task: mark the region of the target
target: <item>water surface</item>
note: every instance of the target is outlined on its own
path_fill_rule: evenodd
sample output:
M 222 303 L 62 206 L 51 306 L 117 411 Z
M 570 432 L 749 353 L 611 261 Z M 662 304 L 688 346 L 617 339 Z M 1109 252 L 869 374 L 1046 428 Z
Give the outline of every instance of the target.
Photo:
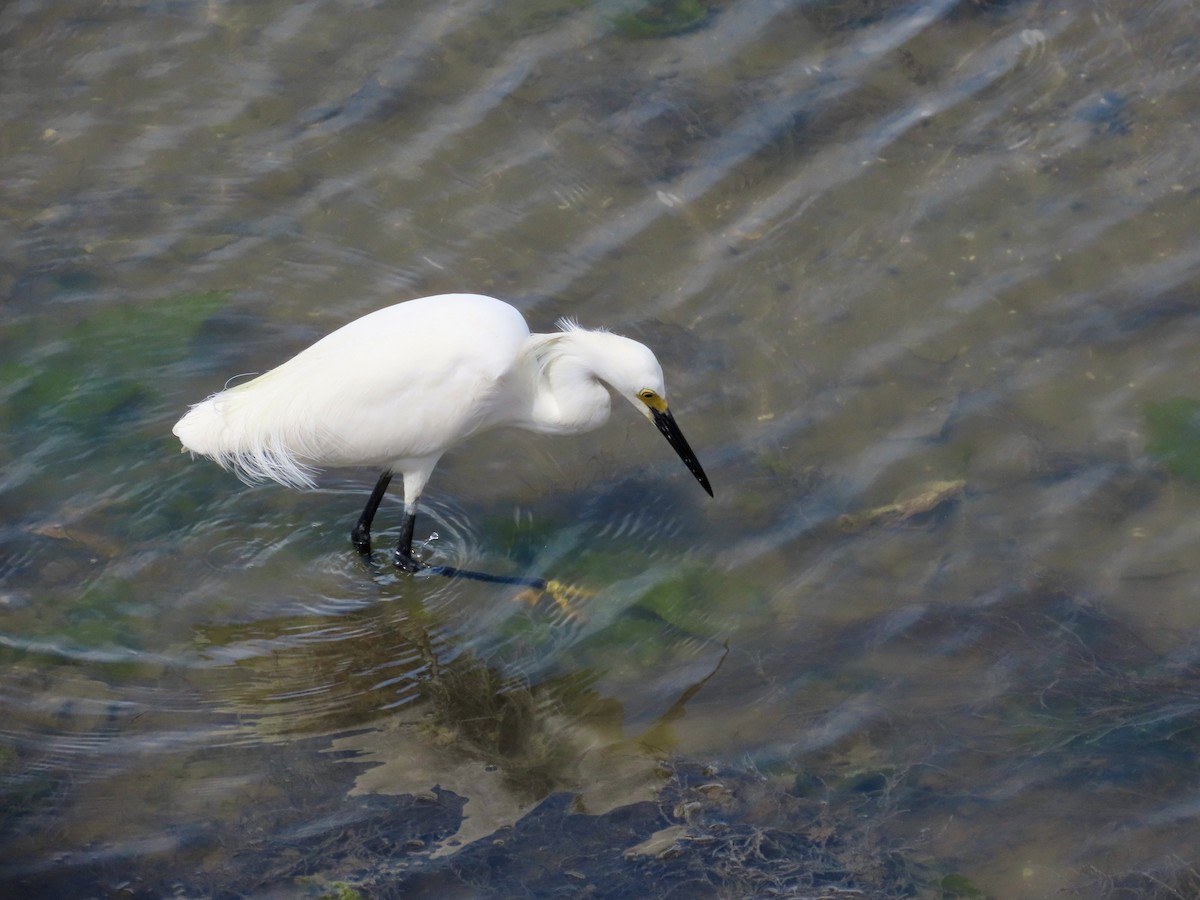
M 49 897 L 127 892 L 229 895 L 356 887 L 369 894 L 504 893 L 520 854 L 478 862 L 549 822 L 592 823 L 614 870 L 591 883 L 620 896 L 619 866 L 678 865 L 753 825 L 798 866 L 710 877 L 712 891 L 801 890 L 798 839 L 855 847 L 861 867 L 838 877 L 877 896 L 1174 896 L 1194 891 L 1198 732 L 1200 288 L 1195 10 L 1191 3 L 891 2 L 586 3 L 170 2 L 102 5 L 51 1 L 11 3 L 0 14 L 0 508 L 0 775 L 2 880 Z M 554 578 L 573 588 L 571 612 L 513 587 L 392 572 L 382 551 L 368 567 L 349 550 L 348 531 L 377 473 L 329 472 L 314 493 L 243 485 L 212 464 L 181 456 L 169 429 L 185 408 L 239 374 L 264 370 L 353 317 L 402 299 L 459 289 L 504 296 L 543 331 L 563 315 L 645 340 L 663 360 L 673 408 L 716 488 L 711 502 L 649 427 L 621 407 L 605 431 L 561 440 L 509 433 L 452 451 L 435 474 L 418 532 L 429 560 L 501 574 Z M 652 835 L 611 817 L 656 802 L 676 850 L 623 853 Z M 579 887 L 578 872 L 552 859 L 535 893 Z M 391 496 L 379 514 L 380 546 L 395 538 L 402 508 Z

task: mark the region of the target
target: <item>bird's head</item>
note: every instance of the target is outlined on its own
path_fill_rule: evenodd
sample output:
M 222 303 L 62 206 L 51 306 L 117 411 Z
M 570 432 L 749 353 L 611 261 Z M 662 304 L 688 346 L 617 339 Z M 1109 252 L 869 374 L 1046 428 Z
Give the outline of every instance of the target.
M 648 347 L 634 340 L 605 332 L 590 332 L 598 340 L 594 356 L 595 376 L 631 403 L 655 425 L 703 488 L 712 496 L 712 488 L 700 464 L 675 421 L 668 405 L 662 369 L 655 355 Z

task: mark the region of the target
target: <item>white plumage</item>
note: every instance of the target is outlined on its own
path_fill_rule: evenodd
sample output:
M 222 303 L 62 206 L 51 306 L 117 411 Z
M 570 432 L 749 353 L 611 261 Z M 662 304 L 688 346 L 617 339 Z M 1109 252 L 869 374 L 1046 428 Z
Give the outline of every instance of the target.
M 351 538 L 361 551 L 369 549 L 370 523 L 394 471 L 403 474 L 407 518 L 396 562 L 412 571 L 411 532 L 419 497 L 441 454 L 458 443 L 489 428 L 513 426 L 544 433 L 580 433 L 601 426 L 610 414 L 610 389 L 624 396 L 657 425 L 704 488 L 712 493 L 706 476 L 667 408 L 662 371 L 653 353 L 639 342 L 603 331 L 588 331 L 571 322 L 560 322 L 562 333 L 531 334 L 521 314 L 505 302 L 481 295 L 449 294 L 408 301 L 371 313 L 340 328 L 266 374 L 215 394 L 193 406 L 173 428 L 186 450 L 210 458 L 247 481 L 273 480 L 290 487 L 310 487 L 319 468 L 372 465 L 384 471 Z

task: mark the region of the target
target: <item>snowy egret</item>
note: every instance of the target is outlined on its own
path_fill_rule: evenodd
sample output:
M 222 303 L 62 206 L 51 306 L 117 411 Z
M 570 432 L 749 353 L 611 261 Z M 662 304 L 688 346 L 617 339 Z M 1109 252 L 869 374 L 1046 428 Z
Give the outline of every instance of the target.
M 420 568 L 411 551 L 418 499 L 442 454 L 463 440 L 492 428 L 511 426 L 548 434 L 579 434 L 599 427 L 610 417 L 610 390 L 624 397 L 654 423 L 710 497 L 713 488 L 668 408 L 662 370 L 654 354 L 639 342 L 601 330 L 585 330 L 572 321 L 559 321 L 559 333 L 531 334 L 522 314 L 506 302 L 480 295 L 448 294 L 407 301 L 373 312 L 347 324 L 265 374 L 215 394 L 193 406 L 173 427 L 185 450 L 213 459 L 248 483 L 271 480 L 293 487 L 311 487 L 318 468 L 372 465 L 383 470 L 350 537 L 361 553 L 369 553 L 371 523 L 395 472 L 403 477 L 405 518 L 395 557 L 396 565 L 410 573 Z

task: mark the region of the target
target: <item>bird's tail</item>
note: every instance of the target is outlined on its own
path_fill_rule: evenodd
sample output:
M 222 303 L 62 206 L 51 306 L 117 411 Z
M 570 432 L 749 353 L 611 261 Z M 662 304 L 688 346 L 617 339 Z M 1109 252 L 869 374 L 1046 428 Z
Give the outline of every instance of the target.
M 286 431 L 272 426 L 273 416 L 254 409 L 253 394 L 242 390 L 255 382 L 251 382 L 213 395 L 194 405 L 174 426 L 173 432 L 181 441 L 185 450 L 211 459 L 234 473 L 245 483 L 252 484 L 270 480 L 290 487 L 310 488 L 315 486 L 315 470 L 300 460 L 293 448 L 296 442 L 287 440 Z

